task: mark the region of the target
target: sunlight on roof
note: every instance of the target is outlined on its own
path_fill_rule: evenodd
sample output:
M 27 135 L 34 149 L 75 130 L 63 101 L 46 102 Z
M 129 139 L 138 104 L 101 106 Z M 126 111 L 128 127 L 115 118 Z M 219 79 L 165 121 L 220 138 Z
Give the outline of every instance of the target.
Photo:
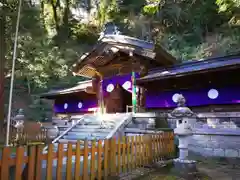
M 82 60 L 87 57 L 87 55 L 90 53 L 86 53 L 84 54 L 79 58 Z
M 168 71 L 162 71 L 164 72 L 159 73 L 163 75 L 171 73 Z
M 115 53 L 119 51 L 119 49 L 115 47 L 112 47 L 110 48 L 113 53 Z

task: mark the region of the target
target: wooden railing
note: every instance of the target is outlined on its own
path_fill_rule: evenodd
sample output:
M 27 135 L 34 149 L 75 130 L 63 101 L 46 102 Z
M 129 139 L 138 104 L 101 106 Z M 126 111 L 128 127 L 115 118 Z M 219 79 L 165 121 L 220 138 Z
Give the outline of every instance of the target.
M 48 139 L 47 134 L 47 129 L 43 128 L 35 130 L 37 131 L 33 133 L 31 133 L 29 132 L 24 129 L 20 131 L 13 127 L 11 127 L 10 130 L 10 144 L 14 146 L 25 145 L 26 145 L 34 143 L 47 143 Z
M 3 148 L 0 165 L 1 171 L 1 180 L 8 180 L 10 174 L 15 174 L 15 179 L 18 180 L 25 179 L 32 180 L 48 179 L 46 180 L 55 179 L 60 180 L 64 176 L 67 180 L 78 179 L 86 180 L 91 179 L 106 179 L 109 177 L 115 177 L 123 173 L 130 172 L 137 168 L 154 163 L 160 160 L 172 158 L 174 154 L 174 149 L 173 132 L 166 132 L 158 134 L 152 135 L 135 136 L 118 138 L 117 141 L 115 138 L 107 140 L 89 141 L 79 141 L 75 144 L 69 143 L 65 151 L 64 144 L 58 144 L 58 148 L 57 152 L 54 152 L 54 144 L 49 144 L 47 154 L 43 154 L 42 151 L 43 146 L 40 145 L 36 146 L 29 146 L 28 150 L 23 147 L 18 147 L 16 150 L 16 157 L 11 158 L 11 148 L 7 147 Z M 43 161 L 46 160 L 46 168 L 43 167 Z M 62 163 L 64 158 L 66 158 L 66 164 Z M 24 170 L 22 170 L 24 164 L 26 165 Z M 85 146 L 81 149 L 81 144 Z M 90 143 L 92 147 L 88 147 Z M 72 160 L 74 156 L 76 160 Z M 10 169 L 9 167 L 16 167 Z

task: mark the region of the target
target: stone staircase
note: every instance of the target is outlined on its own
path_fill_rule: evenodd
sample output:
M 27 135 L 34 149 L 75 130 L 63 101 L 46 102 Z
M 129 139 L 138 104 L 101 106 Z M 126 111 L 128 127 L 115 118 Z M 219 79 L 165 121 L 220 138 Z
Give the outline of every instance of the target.
M 72 124 L 65 125 L 63 124 L 57 125 L 60 132 L 58 137 L 51 142 L 54 144 L 54 150 L 57 151 L 58 144 L 60 143 L 64 144 L 64 148 L 67 148 L 67 143 L 70 142 L 75 143 L 80 140 L 83 147 L 83 142 L 85 139 L 89 140 L 100 140 L 109 139 L 113 137 L 124 136 L 122 135 L 145 134 L 152 133 L 152 131 L 146 131 L 149 125 L 154 125 L 150 122 L 157 116 L 153 113 L 134 113 L 136 114 L 128 113 L 119 113 L 115 114 L 106 114 L 102 115 L 96 114 L 89 114 L 73 116 L 72 115 L 71 120 Z M 89 146 L 91 147 L 91 142 L 89 142 Z M 74 144 L 72 148 L 75 148 Z
M 53 142 L 55 144 L 55 148 L 54 148 L 57 152 L 57 147 L 58 143 L 62 143 L 64 144 L 64 148 L 67 148 L 67 142 L 71 142 L 75 143 L 80 140 L 101 140 L 108 139 L 115 136 L 115 137 L 123 135 L 124 131 L 124 129 L 132 120 L 132 114 L 130 113 L 120 113 L 118 114 L 113 114 L 95 115 L 91 114 L 82 116 L 72 116 L 71 119 L 73 122 L 74 126 L 68 131 L 67 130 L 69 129 L 69 125 L 60 125 L 58 126 L 60 133 L 61 138 L 57 137 Z M 74 121 L 79 123 L 75 124 L 74 125 Z M 81 119 L 82 117 L 82 120 L 78 120 Z M 91 146 L 90 142 L 89 145 Z M 75 148 L 74 145 L 73 148 Z
M 116 114 L 105 114 L 101 116 L 97 115 L 88 115 L 90 114 L 79 116 L 72 116 L 71 119 L 74 123 L 71 125 L 57 125 L 60 131 L 60 135 L 53 141 L 55 153 L 58 149 L 58 144 L 63 142 L 65 151 L 66 151 L 68 141 L 74 143 L 78 141 L 78 140 L 82 141 L 86 139 L 89 140 L 96 140 L 101 139 L 103 144 L 105 139 L 109 139 L 113 137 L 117 138 L 123 136 L 123 135 L 132 136 L 143 134 L 153 133 L 153 131 L 146 131 L 147 124 L 151 124 L 149 118 L 153 118 L 156 116 L 153 114 L 149 114 L 143 113 L 139 114 L 125 113 L 120 113 Z M 67 161 L 67 157 L 64 157 L 62 161 L 64 167 L 66 167 Z M 57 166 L 57 160 L 53 160 L 53 167 L 56 168 Z M 47 167 L 45 160 L 42 165 L 43 170 Z M 75 157 L 72 157 L 72 162 L 75 163 Z M 47 153 L 47 146 L 43 152 L 43 153 Z M 81 157 L 80 162 L 83 163 L 83 157 Z M 91 159 L 91 155 L 89 153 L 88 159 Z M 97 159 L 97 152 L 95 155 L 95 159 Z M 91 143 L 88 143 L 89 147 L 91 147 Z M 83 148 L 83 143 L 81 143 L 82 148 Z M 73 144 L 73 149 L 76 148 Z M 90 165 L 89 168 L 90 171 Z

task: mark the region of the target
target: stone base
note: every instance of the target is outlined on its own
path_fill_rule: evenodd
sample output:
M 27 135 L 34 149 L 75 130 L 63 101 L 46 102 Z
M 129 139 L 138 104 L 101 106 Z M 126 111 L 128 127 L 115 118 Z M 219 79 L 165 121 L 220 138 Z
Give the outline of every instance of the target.
M 196 161 L 190 160 L 184 160 L 178 159 L 174 159 L 173 164 L 174 164 L 174 168 L 172 170 L 176 175 L 189 179 L 193 179 L 196 175 L 198 173 L 196 165 Z

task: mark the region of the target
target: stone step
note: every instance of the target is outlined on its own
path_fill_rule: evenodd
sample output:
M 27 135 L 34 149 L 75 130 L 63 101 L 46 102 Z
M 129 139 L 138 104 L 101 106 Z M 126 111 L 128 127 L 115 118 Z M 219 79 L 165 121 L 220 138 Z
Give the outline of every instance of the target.
M 72 143 L 77 143 L 78 140 L 68 139 L 59 139 L 59 143 L 63 143 L 65 147 L 67 147 L 67 143 L 71 142 Z
M 90 133 L 91 132 L 104 133 L 108 133 L 112 130 L 110 129 L 98 129 L 100 128 L 94 129 L 88 129 L 78 128 L 80 129 L 74 128 L 76 129 L 72 129 L 71 132 L 89 132 Z
M 68 143 L 71 143 L 72 144 L 72 148 L 75 149 L 76 149 L 76 144 L 78 140 L 75 140 L 71 139 L 73 140 L 61 139 L 60 138 L 59 143 L 62 143 L 63 145 L 64 150 L 66 150 L 68 146 Z M 81 141 L 80 144 L 80 149 L 83 149 L 84 147 L 84 141 Z M 88 142 L 88 147 L 91 147 L 91 141 Z M 58 149 L 58 145 L 57 147 L 56 145 L 54 149 Z M 96 142 L 96 147 L 98 145 Z
M 93 127 L 87 126 L 77 126 L 73 128 L 72 127 L 71 131 L 79 131 L 83 130 L 84 131 L 88 131 L 92 129 L 100 129 L 100 127 L 98 126 L 91 126 Z M 61 128 L 59 129 L 62 133 L 63 132 L 69 128 Z
M 67 143 L 70 142 L 72 143 L 72 147 L 75 148 L 76 148 L 76 144 L 74 143 L 77 143 L 78 140 L 73 140 L 61 139 L 60 138 L 59 143 L 63 144 L 63 147 L 66 148 L 67 148 L 68 144 L 67 146 Z M 80 141 L 80 147 L 83 148 L 84 146 L 84 141 Z M 58 142 L 54 147 L 54 148 L 58 148 Z M 88 141 L 88 145 L 91 146 L 91 141 Z M 96 145 L 97 147 L 98 143 L 97 141 L 95 145 Z
M 83 139 L 94 140 L 103 139 L 107 136 L 90 136 L 92 137 L 84 136 L 77 136 L 71 135 L 67 135 L 63 137 L 63 139 L 72 140 L 85 140 Z
M 100 125 L 77 125 L 72 129 L 79 129 L 77 128 L 81 129 L 79 128 L 86 129 L 96 129 L 100 128 Z
M 72 127 L 71 131 L 76 132 L 76 131 L 83 132 L 87 132 L 91 131 L 92 133 L 92 131 L 107 132 L 111 131 L 113 128 L 100 128 L 100 126 L 78 126 L 73 128 Z M 58 130 L 60 130 L 60 132 L 64 132 L 67 128 L 62 128 Z
M 78 136 L 72 135 L 65 135 L 65 137 L 64 135 L 62 139 L 63 139 L 72 140 L 70 139 L 75 140 L 82 140 L 86 139 L 86 137 L 87 135 Z
M 92 134 L 96 135 L 94 134 L 100 135 L 98 134 L 107 136 L 110 132 L 109 130 L 105 131 L 107 130 L 92 129 L 88 130 L 90 131 L 84 131 L 78 130 L 74 131 L 70 131 L 65 135 L 70 135 L 85 136 L 89 136 L 87 135 Z M 60 135 L 61 134 L 65 131 L 60 131 Z
M 69 135 L 74 135 L 79 136 L 86 135 L 84 136 L 91 134 L 92 134 L 97 136 L 102 135 L 100 136 L 109 134 L 110 131 L 102 131 L 94 130 L 91 130 L 87 131 L 71 131 L 66 134 Z
M 57 125 L 58 128 L 66 128 L 66 129 L 72 126 L 70 125 Z

